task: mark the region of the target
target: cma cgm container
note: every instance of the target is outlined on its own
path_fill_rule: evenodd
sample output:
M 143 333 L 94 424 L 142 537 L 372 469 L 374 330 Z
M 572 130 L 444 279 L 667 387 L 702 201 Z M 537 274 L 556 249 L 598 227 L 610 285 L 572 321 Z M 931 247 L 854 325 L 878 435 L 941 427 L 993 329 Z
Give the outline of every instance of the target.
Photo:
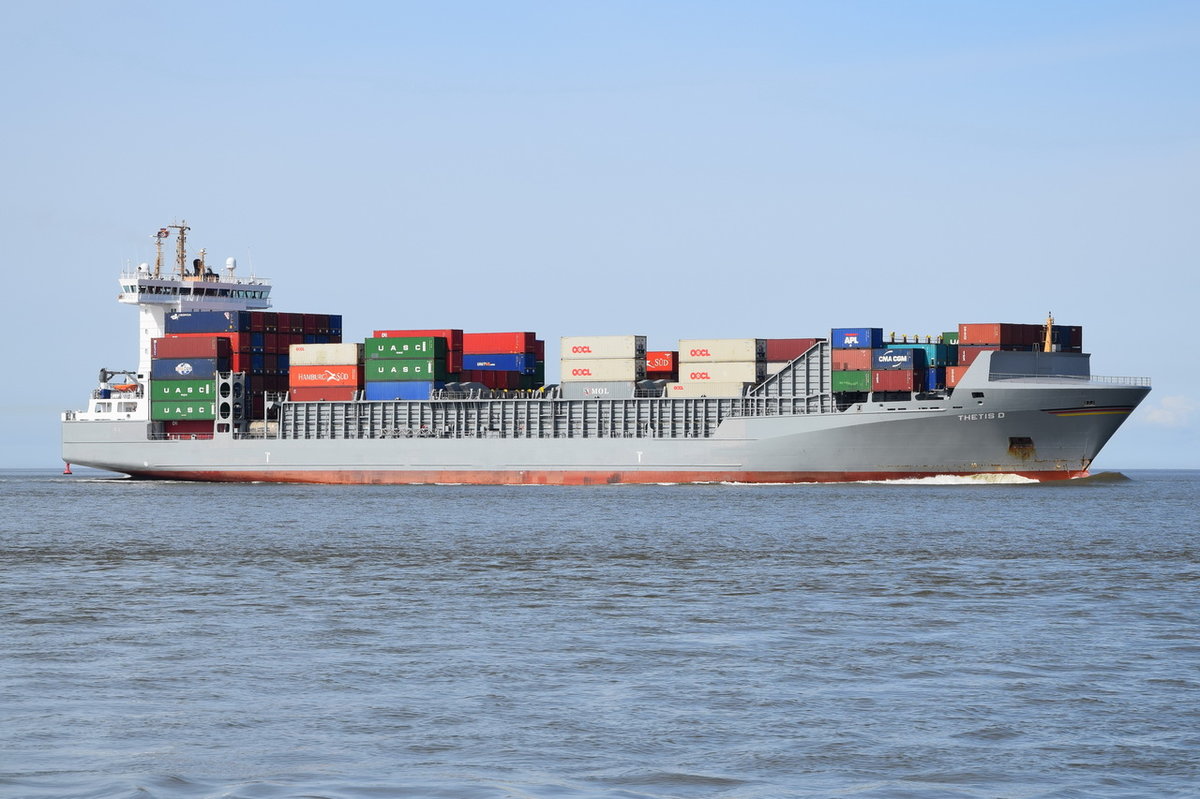
M 153 358 L 229 358 L 231 354 L 231 343 L 227 336 L 208 336 L 166 337 L 151 339 L 151 354 Z
M 831 332 L 830 346 L 835 349 L 876 349 L 883 347 L 883 328 L 833 328 Z
M 561 360 L 594 359 L 604 358 L 641 359 L 646 358 L 646 337 L 638 335 L 618 335 L 616 336 L 565 336 L 561 338 L 560 354 Z
M 872 370 L 903 370 L 912 371 L 918 369 L 923 369 L 926 365 L 926 354 L 924 350 L 911 348 L 885 348 L 872 350 Z
M 363 359 L 364 347 L 362 343 L 326 343 L 324 344 L 292 344 L 289 348 L 289 363 L 290 367 L 305 366 L 344 365 L 361 363 Z
M 465 333 L 463 337 L 463 350 L 465 354 L 494 353 L 536 353 L 536 334 L 532 332 L 503 332 L 501 333 Z
M 743 362 L 766 359 L 766 339 L 680 339 L 679 344 L 679 363 Z
M 445 339 L 440 337 L 378 337 L 367 339 L 364 343 L 364 356 L 366 360 L 419 358 L 445 358 L 449 348 Z
M 562 383 L 583 381 L 616 382 L 631 382 L 644 379 L 646 374 L 645 361 L 637 359 L 600 359 L 563 361 L 561 379 Z
M 150 381 L 149 388 L 149 394 L 152 401 L 179 401 L 211 399 L 215 398 L 215 380 L 173 380 L 159 379 Z
M 766 363 L 758 361 L 741 362 L 683 363 L 679 371 L 679 382 L 684 383 L 693 382 L 738 383 L 757 383 L 766 378 Z
M 445 381 L 448 377 L 445 362 L 433 359 L 405 359 L 401 360 L 367 360 L 364 367 L 364 382 L 429 381 Z

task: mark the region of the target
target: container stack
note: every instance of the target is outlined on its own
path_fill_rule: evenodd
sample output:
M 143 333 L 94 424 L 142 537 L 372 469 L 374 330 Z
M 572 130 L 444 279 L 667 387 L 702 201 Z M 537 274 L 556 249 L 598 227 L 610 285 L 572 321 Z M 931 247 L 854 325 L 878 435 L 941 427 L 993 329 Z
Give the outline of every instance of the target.
M 646 337 L 639 335 L 613 335 L 609 336 L 568 336 L 561 339 L 560 352 L 562 397 L 570 399 L 594 397 L 603 398 L 630 398 L 635 396 L 638 381 L 647 379 Z
M 804 354 L 819 342 L 818 338 L 792 338 L 790 339 L 766 339 L 766 372 L 768 376 L 776 374 L 792 361 Z
M 364 343 L 364 376 L 365 398 L 369 400 L 428 400 L 434 390 L 443 388 L 448 380 L 457 379 L 458 374 L 449 371 L 448 339 L 441 336 L 382 336 L 369 338 Z
M 914 345 L 903 345 L 898 347 L 872 349 L 871 391 L 884 394 L 898 394 L 924 390 L 927 382 L 927 352 Z
M 289 349 L 289 366 L 288 393 L 290 401 L 348 401 L 356 399 L 363 388 L 364 380 L 363 343 L 314 343 L 310 344 L 292 344 Z
M 889 343 L 889 347 L 914 350 L 924 353 L 923 358 L 926 365 L 924 379 L 917 382 L 913 390 L 918 391 L 922 390 L 935 391 L 945 388 L 946 374 L 946 368 L 957 365 L 957 345 L 945 343 L 945 333 L 941 341 L 922 343 Z
M 288 313 L 261 311 L 197 311 L 166 314 L 165 331 L 169 338 L 199 338 L 226 337 L 230 344 L 230 362 L 227 370 L 246 374 L 249 408 L 252 418 L 263 418 L 265 407 L 264 392 L 283 392 L 288 389 L 289 349 L 292 344 L 340 343 L 342 334 L 342 319 L 341 315 Z
M 679 344 L 678 382 L 667 385 L 667 396 L 741 396 L 748 385 L 753 385 L 765 379 L 767 366 L 766 339 L 680 339 Z
M 872 390 L 872 374 L 874 363 L 874 350 L 882 348 L 883 334 L 882 328 L 833 328 L 831 332 L 830 343 L 832 376 L 832 391 L 836 393 L 864 393 Z
M 957 333 L 958 355 L 957 363 L 947 368 L 946 377 L 946 387 L 954 387 L 980 353 L 986 351 L 1039 351 L 1044 349 L 1046 328 L 1042 325 L 1003 323 L 971 323 L 959 325 Z M 1051 325 L 1051 350 L 1058 352 L 1082 353 L 1082 326 Z
M 231 371 L 231 345 L 228 337 L 220 336 L 200 337 L 166 337 L 151 339 L 151 370 L 149 388 L 151 403 L 151 420 L 165 423 L 167 431 L 172 434 L 184 434 L 211 433 L 216 416 L 215 391 L 217 373 Z
M 512 390 L 537 388 L 545 383 L 544 341 L 537 338 L 535 332 L 467 333 L 463 335 L 462 369 L 461 381 L 471 383 L 478 383 L 495 390 Z

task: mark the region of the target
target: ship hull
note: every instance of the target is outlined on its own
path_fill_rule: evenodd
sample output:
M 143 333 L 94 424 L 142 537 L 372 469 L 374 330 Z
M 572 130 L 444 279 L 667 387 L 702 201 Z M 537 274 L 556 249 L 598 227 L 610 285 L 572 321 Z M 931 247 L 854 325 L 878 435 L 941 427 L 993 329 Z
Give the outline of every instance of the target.
M 147 441 L 145 422 L 63 422 L 63 460 L 143 478 L 246 482 L 253 481 L 352 484 L 409 484 L 422 483 L 583 485 L 587 484 L 728 482 L 783 483 L 882 480 L 944 475 L 1014 474 L 1038 480 L 1060 480 L 1086 475 L 1094 457 L 1149 390 L 1144 388 L 1088 385 L 1075 388 L 1036 386 L 989 387 L 986 401 L 967 407 L 946 402 L 935 408 L 902 402 L 886 408 L 788 416 L 750 416 L 725 419 L 712 437 L 680 438 L 291 439 L 215 437 L 211 439 Z

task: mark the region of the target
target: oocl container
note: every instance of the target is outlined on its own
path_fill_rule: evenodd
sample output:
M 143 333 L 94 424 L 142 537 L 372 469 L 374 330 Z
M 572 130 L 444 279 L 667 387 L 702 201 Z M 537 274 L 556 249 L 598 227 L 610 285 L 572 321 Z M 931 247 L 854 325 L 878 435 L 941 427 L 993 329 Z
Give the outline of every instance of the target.
M 363 361 L 364 355 L 364 345 L 360 343 L 327 343 L 323 344 L 292 344 L 289 348 L 289 363 L 290 367 L 357 364 Z
M 679 364 L 690 363 L 739 362 L 766 360 L 766 339 L 680 339 L 679 344 Z
M 644 361 L 639 359 L 602 359 L 564 361 L 561 366 L 561 382 L 631 382 L 644 379 L 646 374 Z
M 766 362 L 750 361 L 741 362 L 681 363 L 679 373 L 679 382 L 752 383 L 761 382 L 766 376 Z
M 560 354 L 562 360 L 571 360 L 609 358 L 636 359 L 646 357 L 646 337 L 638 335 L 615 335 L 613 336 L 565 336 L 561 338 Z
M 728 382 L 724 383 L 706 382 L 674 382 L 666 384 L 666 396 L 671 397 L 695 398 L 702 397 L 738 397 L 743 395 L 748 384 L 741 382 Z

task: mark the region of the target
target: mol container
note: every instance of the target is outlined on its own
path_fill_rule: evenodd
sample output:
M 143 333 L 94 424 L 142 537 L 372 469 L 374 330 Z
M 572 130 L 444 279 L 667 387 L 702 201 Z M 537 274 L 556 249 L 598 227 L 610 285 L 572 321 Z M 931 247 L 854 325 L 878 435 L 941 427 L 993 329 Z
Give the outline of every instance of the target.
M 443 361 L 432 359 L 403 359 L 399 360 L 367 360 L 364 366 L 364 379 L 367 384 L 374 382 L 424 381 L 444 381 L 449 379 L 446 365 Z
M 561 383 L 560 394 L 563 399 L 589 399 L 593 398 L 608 399 L 626 399 L 635 397 L 638 384 L 636 381 L 612 381 L 606 382 L 592 381 L 568 382 Z
M 151 380 L 149 387 L 149 394 L 151 401 L 171 401 L 210 400 L 215 397 L 215 380 L 165 380 Z
M 368 338 L 364 343 L 364 358 L 368 360 L 422 358 L 446 358 L 448 346 L 444 337 L 388 337 Z
M 646 378 L 645 360 L 637 359 L 602 359 L 570 360 L 563 363 L 561 369 L 561 382 L 634 382 Z
M 834 349 L 876 349 L 883 347 L 883 328 L 835 328 L 831 330 L 830 346 Z
M 604 358 L 637 359 L 646 357 L 646 337 L 637 335 L 615 335 L 613 336 L 565 336 L 561 338 L 560 356 L 562 360 L 599 359 Z
M 742 382 L 725 382 L 721 383 L 709 382 L 668 382 L 666 386 L 665 396 L 670 397 L 696 398 L 701 397 L 741 397 L 749 384 Z
M 679 344 L 679 364 L 696 363 L 766 361 L 766 339 L 680 339 Z
M 362 363 L 364 355 L 364 345 L 360 343 L 331 343 L 317 344 L 292 344 L 289 348 L 289 364 L 292 368 L 300 366 L 321 366 L 332 365 L 341 366 Z
M 766 378 L 766 363 L 758 361 L 738 362 L 682 363 L 679 372 L 679 382 L 684 383 L 708 382 L 719 383 L 757 383 Z

